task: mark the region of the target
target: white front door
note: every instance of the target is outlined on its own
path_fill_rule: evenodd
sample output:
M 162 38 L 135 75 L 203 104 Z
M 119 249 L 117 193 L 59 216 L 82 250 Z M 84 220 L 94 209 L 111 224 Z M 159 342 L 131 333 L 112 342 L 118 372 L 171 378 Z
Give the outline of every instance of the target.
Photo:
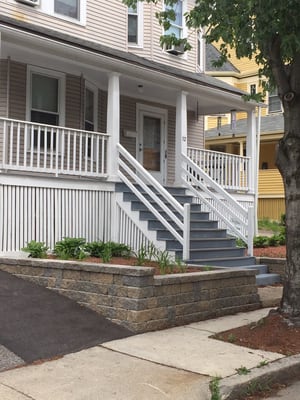
M 144 168 L 148 170 L 153 176 L 156 179 L 162 184 L 166 184 L 166 137 L 167 139 L 166 124 L 167 116 L 166 111 L 150 107 L 143 108 L 139 106 L 138 111 L 138 123 L 137 158 Z

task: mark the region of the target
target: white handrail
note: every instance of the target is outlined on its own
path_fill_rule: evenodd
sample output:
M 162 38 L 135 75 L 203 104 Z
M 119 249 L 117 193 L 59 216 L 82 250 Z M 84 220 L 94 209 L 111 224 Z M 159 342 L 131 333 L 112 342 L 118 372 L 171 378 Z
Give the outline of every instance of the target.
M 171 233 L 174 237 L 183 247 L 183 257 L 186 261 L 189 257 L 189 234 L 190 229 L 189 222 L 189 204 L 182 205 L 161 185 L 157 181 L 124 147 L 119 144 L 117 146 L 119 155 L 118 159 L 119 169 L 119 175 L 121 179 L 147 208 Z M 157 207 L 153 206 L 144 194 L 137 188 L 135 184 L 139 185 L 152 200 L 167 214 L 171 221 L 171 223 L 164 217 L 161 212 L 157 210 Z M 179 213 L 179 218 L 175 213 Z M 178 233 L 182 230 L 182 234 Z M 175 226 L 171 225 L 172 222 Z
M 240 238 L 248 244 L 248 251 L 252 256 L 253 242 L 253 236 L 251 207 L 247 210 L 243 207 L 227 192 L 219 185 L 204 171 L 190 159 L 183 154 L 182 155 L 182 176 L 185 186 L 189 188 L 190 191 L 206 205 L 209 210 L 215 213 L 236 236 Z M 212 201 L 208 200 L 202 193 L 205 192 Z

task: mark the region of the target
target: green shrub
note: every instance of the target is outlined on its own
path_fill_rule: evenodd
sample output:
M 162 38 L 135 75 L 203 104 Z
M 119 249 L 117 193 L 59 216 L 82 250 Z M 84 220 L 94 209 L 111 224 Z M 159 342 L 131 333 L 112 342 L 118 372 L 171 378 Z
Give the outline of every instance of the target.
M 269 244 L 269 238 L 266 236 L 255 236 L 253 240 L 253 246 L 256 247 L 260 248 L 263 247 L 267 247 Z
M 72 258 L 79 259 L 83 259 L 88 255 L 85 249 L 86 240 L 83 238 L 75 238 L 65 237 L 64 239 L 56 243 L 54 248 L 54 252 L 59 258 L 64 259 L 68 259 Z
M 105 246 L 104 242 L 100 241 L 93 241 L 95 242 L 86 243 L 85 247 L 84 247 L 86 252 L 87 252 L 93 257 L 102 258 L 103 251 Z
M 33 240 L 29 242 L 26 247 L 22 248 L 22 251 L 28 252 L 29 253 L 29 257 L 36 258 L 46 258 L 47 256 L 47 251 L 49 248 L 42 242 L 37 242 Z
M 111 250 L 111 253 L 113 257 L 128 257 L 131 255 L 132 251 L 132 249 L 128 246 L 125 244 L 113 242 L 109 242 L 105 243 L 105 246 L 109 246 Z

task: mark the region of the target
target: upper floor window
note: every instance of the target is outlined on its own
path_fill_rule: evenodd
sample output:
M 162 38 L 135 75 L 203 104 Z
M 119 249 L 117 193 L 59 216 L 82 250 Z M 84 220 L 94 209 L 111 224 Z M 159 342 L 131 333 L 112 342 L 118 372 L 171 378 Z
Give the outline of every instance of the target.
M 54 12 L 58 14 L 62 15 L 79 20 L 80 18 L 80 0 L 54 0 Z
M 280 98 L 279 98 L 277 89 L 276 89 L 269 91 L 268 100 L 268 107 L 269 113 L 280 112 L 282 111 L 282 106 Z
M 143 6 L 141 2 L 137 2 L 135 6 L 131 7 L 128 7 L 128 43 L 129 45 L 133 45 L 142 46 L 142 41 L 143 33 L 142 29 L 143 25 L 142 17 L 143 10 Z
M 205 63 L 205 43 L 203 37 L 203 35 L 201 31 L 198 31 L 197 38 L 197 67 L 199 72 L 203 72 L 205 68 L 204 69 Z
M 182 39 L 184 36 L 184 7 L 183 0 L 178 0 L 175 4 L 171 5 L 166 5 L 165 8 L 167 10 L 173 10 L 175 14 L 175 20 L 170 20 L 171 25 L 169 29 L 165 31 L 166 36 L 167 35 L 174 35 L 178 39 Z
M 251 95 L 255 95 L 256 93 L 256 84 L 250 84 L 250 93 Z

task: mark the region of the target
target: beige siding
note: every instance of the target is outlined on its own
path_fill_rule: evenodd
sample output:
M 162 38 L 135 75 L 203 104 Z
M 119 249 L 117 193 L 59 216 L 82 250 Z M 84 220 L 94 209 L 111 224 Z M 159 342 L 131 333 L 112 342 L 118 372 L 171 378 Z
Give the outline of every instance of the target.
M 159 24 L 154 14 L 162 10 L 162 5 L 159 1 L 157 5 L 144 3 L 144 39 L 143 48 L 129 48 L 129 51 L 146 58 L 178 68 L 184 69 L 192 72 L 196 71 L 197 36 L 195 32 L 191 33 L 189 37 L 189 41 L 192 46 L 192 50 L 181 56 L 172 55 L 162 50 L 159 41 L 160 37 L 163 33 L 163 29 Z M 188 9 L 190 10 L 194 4 L 194 0 L 188 0 Z
M 22 120 L 26 120 L 26 88 L 27 72 L 27 68 L 25 64 L 14 62 L 10 62 L 10 68 L 9 91 L 9 110 L 8 114 L 10 118 Z
M 66 114 L 65 125 L 68 127 L 78 129 L 83 127 L 83 117 L 84 85 L 83 79 L 75 76 L 67 75 L 66 80 Z
M 268 219 L 280 221 L 281 217 L 285 212 L 285 200 L 282 196 L 282 198 L 259 198 L 258 201 L 258 219 L 261 219 L 268 218 Z
M 7 75 L 8 61 L 6 60 L 1 60 L 0 65 L 0 116 L 3 117 L 7 117 L 8 110 L 7 109 L 7 102 L 8 82 Z
M 86 25 L 67 21 L 62 18 L 52 16 L 40 11 L 39 7 L 33 7 L 10 0 L 5 1 L 0 1 L 1 9 L 1 14 L 13 17 L 19 20 L 44 26 L 89 40 L 95 41 L 108 46 L 125 50 L 127 46 L 127 9 L 120 0 L 101 1 L 97 0 L 87 0 Z
M 203 121 L 203 117 L 197 117 L 194 112 L 188 112 L 188 145 L 189 147 L 198 148 L 204 148 L 204 140 Z

